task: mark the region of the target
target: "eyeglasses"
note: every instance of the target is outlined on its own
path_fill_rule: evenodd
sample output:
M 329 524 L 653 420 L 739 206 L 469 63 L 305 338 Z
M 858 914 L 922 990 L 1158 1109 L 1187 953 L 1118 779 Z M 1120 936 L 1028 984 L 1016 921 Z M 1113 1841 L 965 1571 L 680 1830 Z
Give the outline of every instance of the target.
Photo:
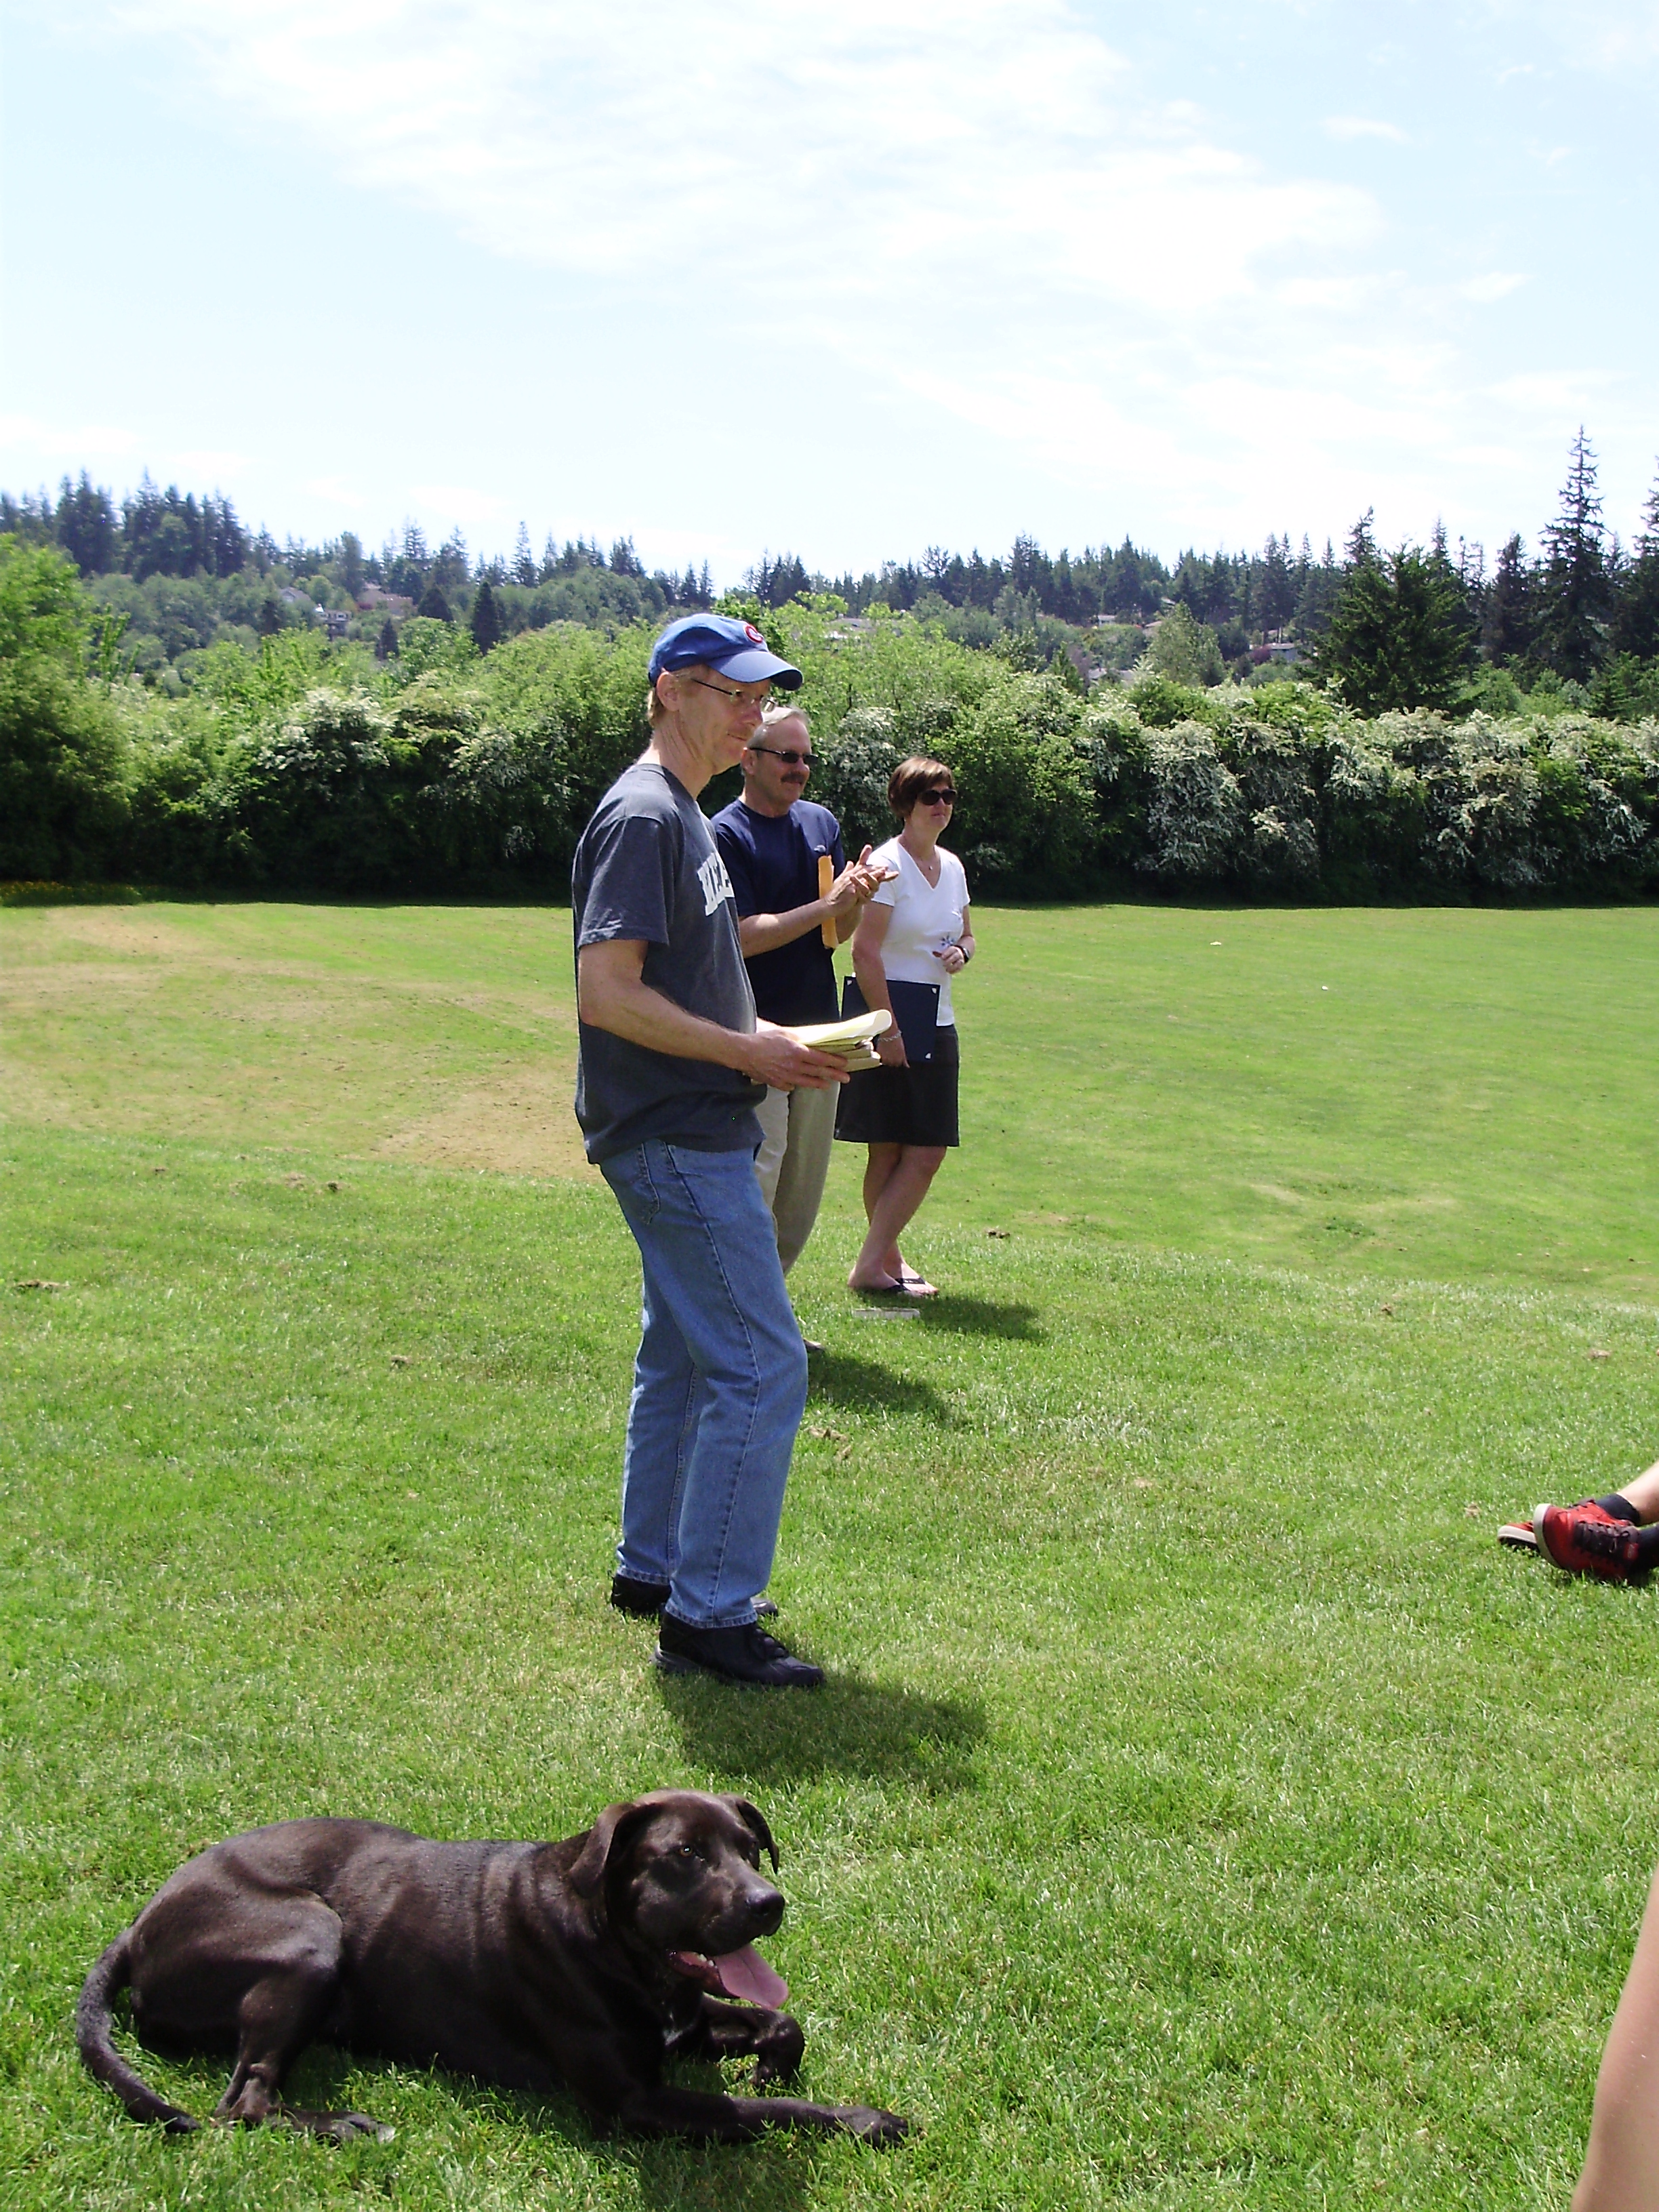
M 770 687 L 757 696 L 742 687 L 730 687 L 692 677 L 688 679 L 695 684 L 714 691 L 728 700 L 763 707 L 770 694 Z
M 775 749 L 755 744 L 746 749 L 753 752 L 765 754 L 790 767 L 804 765 L 810 769 L 816 757 L 812 753 L 790 749 Z
M 920 795 L 920 803 L 927 805 L 954 805 L 957 796 L 954 788 L 935 788 L 923 791 Z

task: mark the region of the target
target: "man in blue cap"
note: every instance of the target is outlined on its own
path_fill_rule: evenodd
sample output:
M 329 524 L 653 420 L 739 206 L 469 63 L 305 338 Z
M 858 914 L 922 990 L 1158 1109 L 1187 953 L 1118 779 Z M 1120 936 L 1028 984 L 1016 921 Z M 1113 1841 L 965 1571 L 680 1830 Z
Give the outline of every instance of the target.
M 741 950 L 730 878 L 696 797 L 714 775 L 738 763 L 757 729 L 772 685 L 799 689 L 801 672 L 772 653 L 754 624 L 704 614 L 672 623 L 657 640 L 648 663 L 650 744 L 604 797 L 578 844 L 572 871 L 580 1033 L 576 1108 L 587 1152 L 614 1192 L 641 1254 L 642 1325 L 624 1449 L 622 1529 L 611 1601 L 627 1613 L 659 1616 L 658 1667 L 766 1686 L 817 1687 L 823 1675 L 758 1626 L 756 1601 L 769 1578 L 791 1456 L 805 1399 L 806 1359 L 752 1162 L 761 1135 L 754 1109 L 769 1088 L 828 1087 L 847 1079 L 843 1064 L 758 1021 Z

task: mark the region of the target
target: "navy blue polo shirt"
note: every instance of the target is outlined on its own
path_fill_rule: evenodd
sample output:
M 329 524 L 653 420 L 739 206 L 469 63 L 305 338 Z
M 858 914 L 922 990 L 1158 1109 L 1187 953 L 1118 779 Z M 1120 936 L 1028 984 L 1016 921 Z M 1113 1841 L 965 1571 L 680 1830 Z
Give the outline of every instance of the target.
M 818 898 L 818 857 L 828 853 L 837 875 L 846 865 L 839 825 L 831 811 L 806 799 L 797 800 L 784 817 L 773 817 L 755 811 L 740 799 L 714 815 L 711 827 L 730 876 L 738 916 L 788 912 Z M 757 1014 L 769 1022 L 792 1025 L 833 1021 L 838 1011 L 832 954 L 816 926 L 793 941 L 746 960 Z

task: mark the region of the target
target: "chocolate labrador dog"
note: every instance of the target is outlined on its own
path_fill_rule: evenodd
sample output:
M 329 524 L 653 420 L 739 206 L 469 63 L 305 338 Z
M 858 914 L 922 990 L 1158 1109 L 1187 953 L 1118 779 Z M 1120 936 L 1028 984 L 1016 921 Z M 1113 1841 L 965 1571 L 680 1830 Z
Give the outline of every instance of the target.
M 216 2120 L 283 2123 L 336 2140 L 392 2132 L 362 2114 L 303 2112 L 282 2102 L 282 2081 L 302 2049 L 317 2039 L 410 2064 L 432 2063 L 533 2094 L 564 2086 L 601 2126 L 735 2142 L 777 2124 L 847 2132 L 876 2144 L 896 2141 L 907 2124 L 890 2112 L 864 2106 L 825 2106 L 785 2096 L 731 2096 L 684 2090 L 663 2080 L 665 2059 L 755 2057 L 757 2089 L 793 2074 L 805 2050 L 801 2027 L 779 2009 L 787 1988 L 752 1947 L 780 1925 L 786 1900 L 760 1873 L 762 1850 L 778 1857 L 764 1817 L 742 1798 L 665 1790 L 609 1807 L 588 1831 L 562 1842 L 438 1842 L 368 1820 L 306 1819 L 261 1828 L 213 1846 L 179 1869 L 98 1960 L 76 2007 L 76 2036 L 86 2066 L 120 2097 L 131 2117 L 185 2133 L 198 2123 L 152 2091 L 112 2045 L 111 2000 L 127 1986 L 140 2039 L 160 2050 L 231 2049 L 235 2065 Z

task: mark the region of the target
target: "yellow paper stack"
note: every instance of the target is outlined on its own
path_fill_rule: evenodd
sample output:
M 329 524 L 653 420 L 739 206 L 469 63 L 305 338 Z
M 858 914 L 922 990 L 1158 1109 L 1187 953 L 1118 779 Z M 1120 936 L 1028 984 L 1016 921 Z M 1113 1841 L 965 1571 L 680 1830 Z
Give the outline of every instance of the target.
M 890 1010 L 884 1008 L 825 1024 L 793 1028 L 787 1032 L 805 1046 L 842 1060 L 852 1073 L 876 1068 L 882 1064 L 873 1047 L 873 1039 L 891 1027 L 892 1017 Z

